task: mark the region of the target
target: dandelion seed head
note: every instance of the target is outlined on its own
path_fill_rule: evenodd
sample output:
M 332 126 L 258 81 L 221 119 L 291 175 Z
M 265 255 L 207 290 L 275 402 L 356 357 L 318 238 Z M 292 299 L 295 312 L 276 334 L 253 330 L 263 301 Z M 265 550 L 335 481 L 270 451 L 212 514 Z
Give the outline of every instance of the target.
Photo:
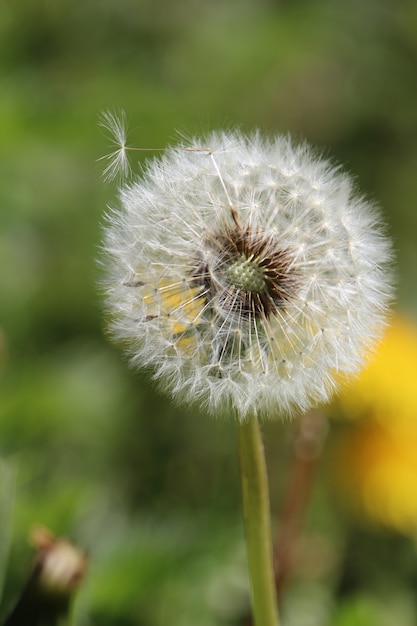
M 121 208 L 111 212 L 107 222 L 104 245 L 107 270 L 105 285 L 113 335 L 124 343 L 134 366 L 150 368 L 162 387 L 179 401 L 203 404 L 213 414 L 232 411 L 241 419 L 251 412 L 267 417 L 303 411 L 330 398 L 340 373 L 355 374 L 384 328 L 387 306 L 392 296 L 389 264 L 392 250 L 382 231 L 376 209 L 354 193 L 350 179 L 326 161 L 315 156 L 307 145 L 294 146 L 286 136 L 267 141 L 257 134 L 246 137 L 239 133 L 218 133 L 167 150 L 162 156 L 149 162 L 142 178 L 120 188 Z

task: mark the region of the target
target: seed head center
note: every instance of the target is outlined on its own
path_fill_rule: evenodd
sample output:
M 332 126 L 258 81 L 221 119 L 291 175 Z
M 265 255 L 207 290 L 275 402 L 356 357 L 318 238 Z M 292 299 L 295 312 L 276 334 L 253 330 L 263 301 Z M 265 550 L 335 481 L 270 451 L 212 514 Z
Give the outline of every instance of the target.
M 266 289 L 265 272 L 258 262 L 251 257 L 247 258 L 242 254 L 228 269 L 227 273 L 229 281 L 237 288 L 247 292 L 261 293 Z

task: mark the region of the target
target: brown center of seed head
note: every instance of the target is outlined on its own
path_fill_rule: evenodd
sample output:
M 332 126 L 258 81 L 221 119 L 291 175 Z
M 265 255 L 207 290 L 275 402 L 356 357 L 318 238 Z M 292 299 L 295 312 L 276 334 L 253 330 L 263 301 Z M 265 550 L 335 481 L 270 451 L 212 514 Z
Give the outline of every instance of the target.
M 297 278 L 293 257 L 288 249 L 281 247 L 276 239 L 276 233 L 255 230 L 249 226 L 241 227 L 236 225 L 221 232 L 214 233 L 206 239 L 204 248 L 207 253 L 199 264 L 195 277 L 206 293 L 208 300 L 217 301 L 225 312 L 235 313 L 246 318 L 256 318 L 267 317 L 277 309 L 284 310 L 294 293 L 297 283 Z

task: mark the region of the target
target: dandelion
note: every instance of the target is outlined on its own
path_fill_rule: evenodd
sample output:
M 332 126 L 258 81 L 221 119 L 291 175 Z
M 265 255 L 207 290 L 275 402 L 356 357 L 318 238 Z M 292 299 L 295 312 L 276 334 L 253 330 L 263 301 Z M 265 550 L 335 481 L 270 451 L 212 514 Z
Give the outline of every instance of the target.
M 336 488 L 348 497 L 348 502 L 356 512 L 375 523 L 392 528 L 415 537 L 417 529 L 417 453 L 417 326 L 415 322 L 397 314 L 374 357 L 358 378 L 344 387 L 335 407 L 344 416 L 352 420 L 348 428 L 344 428 L 339 437 L 334 455 L 335 463 Z
M 106 290 L 112 332 L 125 346 L 134 365 L 149 368 L 164 389 L 179 401 L 200 403 L 213 414 L 232 412 L 242 421 L 250 414 L 269 417 L 305 410 L 329 399 L 339 375 L 356 373 L 384 327 L 386 308 L 392 294 L 389 274 L 390 246 L 383 234 L 376 209 L 354 192 L 351 180 L 326 161 L 315 156 L 307 145 L 294 146 L 286 136 L 267 140 L 256 134 L 246 137 L 241 134 L 217 132 L 202 140 L 166 149 L 163 155 L 147 164 L 142 178 L 120 189 L 122 208 L 109 213 L 105 237 L 105 252 L 109 257 Z M 125 145 L 124 133 L 119 129 L 121 142 Z
M 403 424 L 417 426 L 417 325 L 415 321 L 398 313 L 391 319 L 391 324 L 377 350 L 359 377 L 344 385 L 337 399 L 337 407 L 345 417 L 359 419 L 371 416 L 382 424 L 383 428 L 392 428 L 396 433 Z
M 396 432 L 393 427 L 385 428 L 378 419 L 367 419 L 356 424 L 339 439 L 335 454 L 335 487 L 340 495 L 346 496 L 347 503 L 358 517 L 379 525 L 394 529 L 402 533 L 415 537 L 417 532 L 417 502 L 416 498 L 417 486 L 417 423 L 400 424 Z
M 105 284 L 112 332 L 124 344 L 134 365 L 151 369 L 156 380 L 178 401 L 199 403 L 215 415 L 229 412 L 237 417 L 247 549 L 255 626 L 277 626 L 279 622 L 273 573 L 267 474 L 258 418 L 300 412 L 329 398 L 338 376 L 358 372 L 367 352 L 381 334 L 391 290 L 387 269 L 391 249 L 382 232 L 376 210 L 354 193 L 350 179 L 313 153 L 307 145 L 295 146 L 285 136 L 266 141 L 260 134 L 218 133 L 166 150 L 160 158 L 152 160 L 145 169 L 142 178 L 120 189 L 121 208 L 108 214 L 104 250 L 109 259 Z M 121 136 L 121 146 L 110 160 L 110 173 L 126 153 L 124 131 L 112 120 L 114 134 Z

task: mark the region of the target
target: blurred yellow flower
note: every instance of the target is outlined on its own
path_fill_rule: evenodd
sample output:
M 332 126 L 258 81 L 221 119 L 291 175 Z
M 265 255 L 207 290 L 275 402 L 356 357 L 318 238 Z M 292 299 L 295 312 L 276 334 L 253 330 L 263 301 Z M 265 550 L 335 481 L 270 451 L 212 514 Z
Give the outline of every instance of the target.
M 338 401 L 344 415 L 351 418 L 370 416 L 377 419 L 381 419 L 387 427 L 391 426 L 397 431 L 398 423 L 410 420 L 417 425 L 417 326 L 413 321 L 397 315 L 394 320 L 379 348 L 359 377 L 350 383 L 345 385 L 339 397 Z
M 417 527 L 417 425 L 407 433 L 402 429 L 396 434 L 393 429 L 386 429 L 380 424 L 369 420 L 365 423 L 355 426 L 350 434 L 346 436 L 338 449 L 338 456 L 341 463 L 343 486 L 351 502 L 357 510 L 371 520 L 402 532 L 415 534 Z
M 351 504 L 360 512 L 372 520 L 402 532 L 415 534 L 417 527 L 417 327 L 412 321 L 396 317 L 377 353 L 359 378 L 345 387 L 339 398 L 339 406 L 344 415 L 360 419 L 344 432 L 337 450 L 339 478 Z
M 176 284 L 162 283 L 156 288 L 148 285 L 144 287 L 143 301 L 147 308 L 147 319 L 157 317 L 167 326 L 167 330 L 174 336 L 182 335 L 200 323 L 205 300 L 199 296 L 199 290 L 190 288 L 181 281 Z

